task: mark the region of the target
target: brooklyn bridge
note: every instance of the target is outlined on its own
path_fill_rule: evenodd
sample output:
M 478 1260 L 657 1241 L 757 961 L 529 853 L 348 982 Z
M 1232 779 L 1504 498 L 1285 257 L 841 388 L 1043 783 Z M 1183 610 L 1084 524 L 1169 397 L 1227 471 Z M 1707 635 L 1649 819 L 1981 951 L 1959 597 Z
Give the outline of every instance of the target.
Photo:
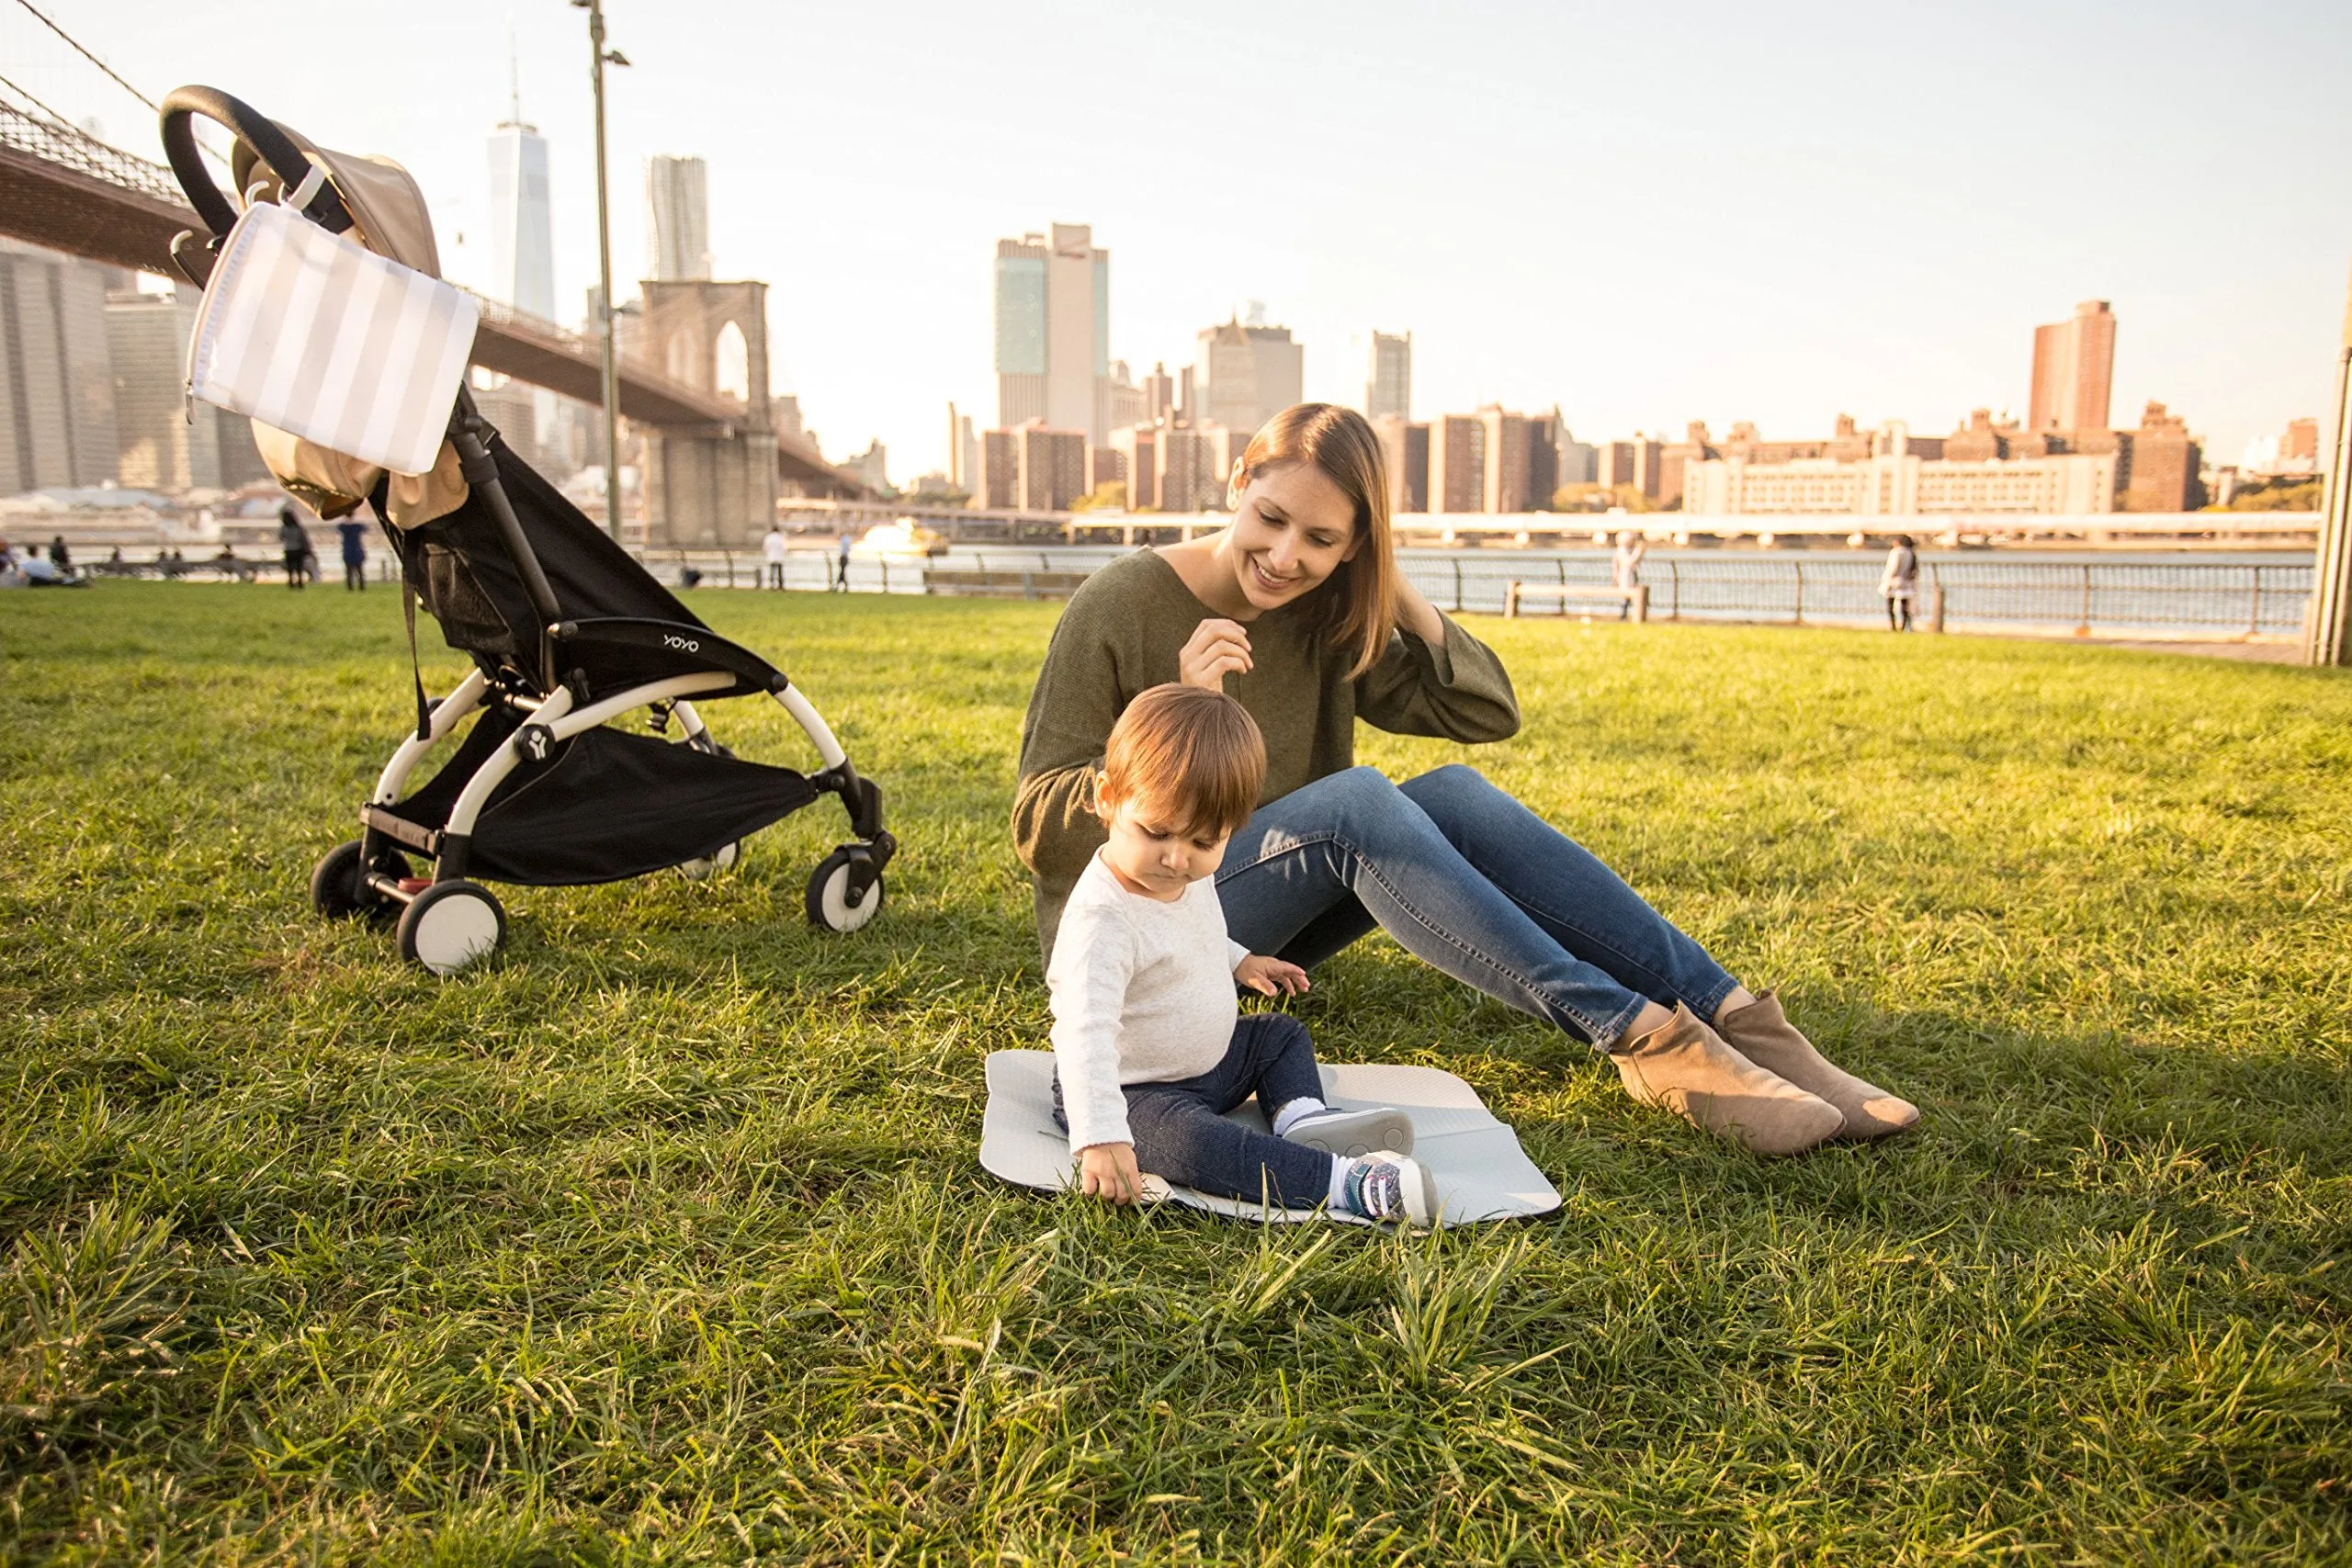
M 648 284 L 620 362 L 617 412 L 644 441 L 647 542 L 721 547 L 747 543 L 766 530 L 780 493 L 858 500 L 869 493 L 862 476 L 830 463 L 806 440 L 773 428 L 767 389 L 765 284 L 752 282 Z M 172 243 L 182 231 L 205 231 L 168 168 L 133 155 L 81 130 L 0 101 L 0 234 L 100 263 L 153 274 L 174 275 Z M 477 367 L 592 404 L 601 401 L 601 347 L 595 340 L 490 299 L 480 299 L 481 322 L 472 355 Z M 730 325 L 742 334 L 751 375 L 743 396 L 720 389 L 714 343 Z

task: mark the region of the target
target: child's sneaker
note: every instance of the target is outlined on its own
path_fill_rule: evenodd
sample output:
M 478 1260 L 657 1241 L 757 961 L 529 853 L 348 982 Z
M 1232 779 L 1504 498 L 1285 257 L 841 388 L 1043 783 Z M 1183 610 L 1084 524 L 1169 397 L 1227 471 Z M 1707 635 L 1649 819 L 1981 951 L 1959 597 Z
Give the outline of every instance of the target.
M 1384 1148 L 1352 1163 L 1346 1179 L 1347 1207 L 1353 1213 L 1373 1220 L 1408 1223 L 1416 1227 L 1430 1228 L 1440 1224 L 1440 1207 L 1433 1176 L 1422 1162 Z
M 1281 1134 L 1285 1139 L 1345 1158 L 1359 1158 L 1383 1149 L 1405 1156 L 1414 1147 L 1414 1130 L 1409 1116 L 1395 1108 L 1378 1107 L 1358 1110 L 1327 1107 L 1303 1114 Z

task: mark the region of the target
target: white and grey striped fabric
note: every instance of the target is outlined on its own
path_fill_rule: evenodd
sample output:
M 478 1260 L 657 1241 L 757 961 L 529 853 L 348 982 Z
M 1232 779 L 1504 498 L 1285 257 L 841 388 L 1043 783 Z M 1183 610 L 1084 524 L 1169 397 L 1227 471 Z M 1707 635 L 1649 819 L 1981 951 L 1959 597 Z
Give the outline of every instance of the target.
M 187 385 L 192 395 L 353 457 L 402 474 L 423 474 L 434 466 L 467 365 L 479 320 L 476 301 L 454 287 L 380 256 L 283 207 L 258 201 L 237 221 L 208 283 L 190 344 Z

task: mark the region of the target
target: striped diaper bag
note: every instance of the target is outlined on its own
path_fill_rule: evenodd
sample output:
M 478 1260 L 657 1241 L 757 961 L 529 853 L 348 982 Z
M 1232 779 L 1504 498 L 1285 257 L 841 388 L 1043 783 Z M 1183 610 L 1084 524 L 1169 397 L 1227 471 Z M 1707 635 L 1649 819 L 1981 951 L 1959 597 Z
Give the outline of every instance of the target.
M 433 468 L 466 369 L 478 323 L 477 302 L 457 288 L 367 250 L 353 239 L 330 232 L 291 209 L 258 200 L 237 220 L 209 278 L 190 343 L 187 384 L 191 395 L 354 458 L 404 475 Z

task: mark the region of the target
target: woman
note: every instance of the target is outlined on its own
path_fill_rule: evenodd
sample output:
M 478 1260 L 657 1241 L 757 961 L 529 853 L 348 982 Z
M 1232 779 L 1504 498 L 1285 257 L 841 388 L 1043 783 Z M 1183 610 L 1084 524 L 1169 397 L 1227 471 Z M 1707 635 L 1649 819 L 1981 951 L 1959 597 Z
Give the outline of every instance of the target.
M 1881 592 L 1886 600 L 1891 631 L 1906 632 L 1913 629 L 1913 615 L 1918 579 L 1918 564 L 1915 539 L 1905 533 L 1895 536 L 1883 571 Z
M 1496 655 L 1431 605 L 1398 571 L 1389 532 L 1389 489 L 1379 441 L 1363 416 L 1333 405 L 1300 404 L 1275 417 L 1252 440 L 1234 477 L 1234 524 L 1218 535 L 1114 559 L 1080 588 L 1057 627 L 1025 717 L 1013 826 L 1018 850 L 1033 872 L 1041 941 L 1050 954 L 1063 900 L 1102 841 L 1093 794 L 1107 735 L 1129 699 L 1166 681 L 1230 691 L 1259 722 L 1269 758 L 1261 805 L 1229 843 L 1216 881 L 1233 941 L 1308 968 L 1377 926 L 1442 972 L 1591 1043 L 1611 1056 L 1629 1092 L 1761 1154 L 1792 1154 L 1830 1138 L 1883 1137 L 1917 1120 L 1915 1107 L 1829 1065 L 1788 1022 L 1772 996 L 1754 997 L 1593 856 L 1465 766 L 1449 765 L 1398 784 L 1353 763 L 1353 723 L 1473 743 L 1507 739 L 1520 725 L 1512 687 Z

